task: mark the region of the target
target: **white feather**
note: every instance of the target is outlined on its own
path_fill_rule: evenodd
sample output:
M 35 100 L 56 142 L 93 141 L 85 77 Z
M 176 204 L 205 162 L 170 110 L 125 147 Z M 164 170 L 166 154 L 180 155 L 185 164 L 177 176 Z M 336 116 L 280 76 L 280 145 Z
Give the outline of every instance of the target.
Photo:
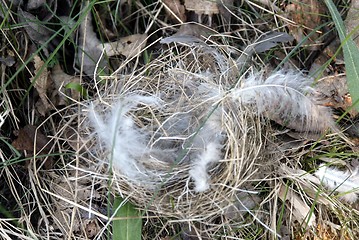
M 342 198 L 347 201 L 351 203 L 355 202 L 358 198 L 359 190 L 359 175 L 357 171 L 352 172 L 346 171 L 342 171 L 336 168 L 331 168 L 323 164 L 319 168 L 314 174 L 316 176 L 321 180 L 322 184 L 332 191 L 336 191 L 343 194 Z
M 253 74 L 244 79 L 240 82 L 241 86 L 233 89 L 230 95 L 234 100 L 238 100 L 242 105 L 253 105 L 259 114 L 264 114 L 271 119 L 298 131 L 302 131 L 323 132 L 329 128 L 335 129 L 334 124 L 329 109 L 319 104 L 313 96 L 316 92 L 310 86 L 312 81 L 300 73 L 279 71 L 271 74 L 266 80 L 259 74 Z
M 198 192 L 203 192 L 209 189 L 209 178 L 210 178 L 207 172 L 208 168 L 211 164 L 216 163 L 220 160 L 221 152 L 222 145 L 212 142 L 207 145 L 205 151 L 204 149 L 198 157 L 193 163 L 193 165 L 190 170 L 189 173 L 195 184 L 195 191 Z
M 220 109 L 216 109 L 209 117 L 205 122 L 203 127 L 199 131 L 193 142 L 193 149 L 200 149 L 199 153 L 195 152 L 195 156 L 192 162 L 191 168 L 189 172 L 190 176 L 194 181 L 195 185 L 195 192 L 203 192 L 209 189 L 209 181 L 210 177 L 208 174 L 208 168 L 212 165 L 219 162 L 222 155 L 221 150 L 223 147 L 222 142 L 224 138 L 221 128 L 221 113 Z
M 153 97 L 147 97 L 136 95 L 125 97 L 112 107 L 112 111 L 104 114 L 97 112 L 92 105 L 89 109 L 89 118 L 100 140 L 104 145 L 107 151 L 111 153 L 109 161 L 112 161 L 113 166 L 119 170 L 124 175 L 132 180 L 141 182 L 141 179 L 146 180 L 147 174 L 146 168 L 137 160 L 141 159 L 149 150 L 147 148 L 147 144 L 149 136 L 136 126 L 132 118 L 126 114 L 138 103 L 151 104 L 158 104 L 158 100 Z

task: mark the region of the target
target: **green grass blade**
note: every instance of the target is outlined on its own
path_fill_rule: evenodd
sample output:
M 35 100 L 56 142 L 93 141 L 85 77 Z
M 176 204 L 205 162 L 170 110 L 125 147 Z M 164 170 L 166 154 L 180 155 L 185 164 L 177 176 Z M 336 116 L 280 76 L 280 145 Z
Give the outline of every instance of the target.
M 86 99 L 88 98 L 88 94 L 87 91 L 81 84 L 73 82 L 71 82 L 65 85 L 66 90 L 67 89 L 75 90 L 75 91 L 79 92 L 82 97 Z
M 114 203 L 114 209 L 118 209 L 118 210 L 115 216 L 116 220 L 113 221 L 113 240 L 141 240 L 142 228 L 142 222 L 141 215 L 140 211 L 136 210 L 133 205 L 129 202 L 125 202 L 121 197 L 116 197 Z
M 359 99 L 359 50 L 358 48 L 352 39 L 350 34 L 347 37 L 346 30 L 343 20 L 341 18 L 340 14 L 337 9 L 332 0 L 324 0 L 329 10 L 339 35 L 342 45 L 343 50 L 346 69 L 347 82 L 350 94 L 355 108 L 359 111 L 359 103 L 358 105 Z

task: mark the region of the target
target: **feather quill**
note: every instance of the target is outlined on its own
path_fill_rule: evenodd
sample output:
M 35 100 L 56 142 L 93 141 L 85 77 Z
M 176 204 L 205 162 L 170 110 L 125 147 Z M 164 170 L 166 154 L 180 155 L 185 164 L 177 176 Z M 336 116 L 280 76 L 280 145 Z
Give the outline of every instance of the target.
M 336 129 L 329 109 L 320 105 L 314 97 L 316 91 L 311 87 L 312 81 L 300 73 L 296 73 L 292 71 L 285 72 L 283 71 L 273 72 L 266 80 L 259 74 L 253 74 L 248 77 L 243 79 L 240 83 L 240 87 L 235 88 L 231 91 L 230 96 L 244 105 L 253 105 L 256 109 L 258 114 L 263 114 L 273 120 L 297 131 L 304 132 L 323 132 L 329 128 Z
M 358 168 L 353 172 L 346 171 L 342 171 L 336 168 L 326 166 L 325 164 L 321 164 L 319 168 L 314 174 L 316 176 L 321 180 L 322 184 L 332 191 L 336 191 L 343 194 L 342 198 L 350 203 L 357 201 L 359 192 L 359 179 Z

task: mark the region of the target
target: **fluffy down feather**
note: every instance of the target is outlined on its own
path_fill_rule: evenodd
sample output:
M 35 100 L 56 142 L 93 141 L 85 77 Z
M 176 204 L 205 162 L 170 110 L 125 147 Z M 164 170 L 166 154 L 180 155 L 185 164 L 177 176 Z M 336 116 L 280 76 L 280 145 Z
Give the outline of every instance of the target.
M 302 132 L 323 132 L 329 128 L 335 129 L 335 127 L 329 109 L 319 104 L 314 97 L 315 92 L 311 85 L 312 81 L 300 73 L 291 71 L 286 72 L 282 71 L 272 73 L 266 80 L 259 74 L 253 74 L 244 79 L 240 83 L 240 87 L 233 89 L 230 95 L 234 100 L 238 100 L 242 105 L 253 105 L 259 114 L 263 114 L 273 120 L 292 129 Z
M 110 156 L 110 160 L 115 168 L 119 169 L 125 176 L 134 181 L 139 181 L 146 180 L 149 175 L 145 168 L 139 161 L 148 151 L 147 147 L 148 135 L 136 126 L 132 118 L 126 114 L 136 105 L 140 103 L 147 104 L 158 104 L 158 99 L 151 97 L 147 97 L 136 95 L 129 96 L 121 100 L 112 107 L 112 111 L 104 114 L 104 116 L 95 110 L 92 103 L 89 109 L 89 118 L 98 136 L 100 141 L 104 144 L 105 148 L 111 152 Z
M 336 168 L 331 168 L 322 163 L 319 168 L 314 174 L 316 176 L 321 180 L 322 184 L 332 191 L 336 191 L 342 194 L 343 199 L 350 203 L 357 201 L 359 192 L 359 178 L 358 169 L 352 173 L 348 171 L 342 171 Z
M 145 128 L 139 128 L 128 113 L 140 103 L 160 109 L 160 101 L 165 107 L 161 111 L 173 110 L 181 100 L 175 101 L 171 98 L 160 100 L 156 97 L 151 96 L 131 95 L 122 96 L 120 100 L 112 106 L 112 111 L 103 113 L 97 112 L 92 105 L 89 109 L 89 120 L 107 151 L 111 153 L 112 164 L 131 180 L 139 183 L 150 182 L 158 182 L 161 173 L 150 169 L 142 163 L 153 156 L 160 162 L 167 162 L 169 158 L 176 159 L 183 150 L 184 143 L 190 139 L 189 150 L 184 159 L 183 164 L 190 164 L 189 175 L 195 183 L 195 191 L 202 192 L 209 189 L 209 181 L 208 168 L 212 165 L 218 163 L 222 156 L 223 141 L 226 134 L 222 128 L 222 118 L 223 111 L 232 111 L 228 109 L 218 108 L 212 112 L 208 118 L 204 119 L 207 110 L 225 98 L 230 101 L 249 107 L 252 107 L 257 114 L 263 114 L 280 123 L 284 123 L 289 127 L 301 131 L 323 132 L 328 128 L 335 129 L 329 110 L 322 106 L 318 105 L 313 96 L 314 90 L 310 87 L 311 81 L 299 73 L 278 71 L 274 73 L 264 80 L 261 74 L 254 74 L 242 80 L 239 87 L 234 88 L 227 94 L 223 87 L 214 83 L 204 84 L 193 84 L 193 88 L 188 99 L 194 99 L 198 102 L 202 102 L 202 110 L 191 110 L 191 103 L 181 103 L 182 113 L 172 112 L 163 112 L 164 116 L 172 116 L 162 122 L 161 129 L 167 134 L 162 136 L 160 131 L 147 132 Z M 177 139 L 183 144 L 172 144 L 168 139 Z
M 199 131 L 193 142 L 193 148 L 200 150 L 194 153 L 195 155 L 189 173 L 195 184 L 195 192 L 203 192 L 209 189 L 209 183 L 210 177 L 208 173 L 208 168 L 212 165 L 219 162 L 222 157 L 221 149 L 223 148 L 222 141 L 223 143 L 224 137 L 222 132 L 221 111 L 217 108 L 209 117 L 205 122 L 204 125 Z

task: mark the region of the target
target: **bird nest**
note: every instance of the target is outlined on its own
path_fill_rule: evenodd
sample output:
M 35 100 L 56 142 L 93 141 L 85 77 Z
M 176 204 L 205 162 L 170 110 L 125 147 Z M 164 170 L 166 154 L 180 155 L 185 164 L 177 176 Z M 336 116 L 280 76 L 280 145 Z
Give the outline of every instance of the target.
M 326 109 L 316 104 L 314 99 L 304 94 L 311 91 L 308 79 L 298 73 L 288 72 L 277 72 L 268 77 L 265 81 L 262 73 L 249 72 L 240 74 L 234 60 L 221 53 L 219 49 L 197 46 L 176 53 L 171 48 L 141 69 L 129 74 L 118 74 L 104 78 L 96 84 L 97 93 L 94 99 L 82 104 L 78 128 L 82 138 L 88 140 L 81 151 L 84 159 L 113 170 L 111 181 L 112 190 L 149 214 L 168 218 L 175 222 L 186 222 L 200 225 L 203 231 L 213 234 L 244 228 L 254 221 L 271 232 L 270 227 L 269 202 L 272 194 L 270 188 L 275 180 L 281 162 L 287 163 L 288 159 L 284 157 L 276 147 L 268 119 L 281 123 L 288 122 L 288 126 L 306 132 L 319 132 L 331 126 Z

